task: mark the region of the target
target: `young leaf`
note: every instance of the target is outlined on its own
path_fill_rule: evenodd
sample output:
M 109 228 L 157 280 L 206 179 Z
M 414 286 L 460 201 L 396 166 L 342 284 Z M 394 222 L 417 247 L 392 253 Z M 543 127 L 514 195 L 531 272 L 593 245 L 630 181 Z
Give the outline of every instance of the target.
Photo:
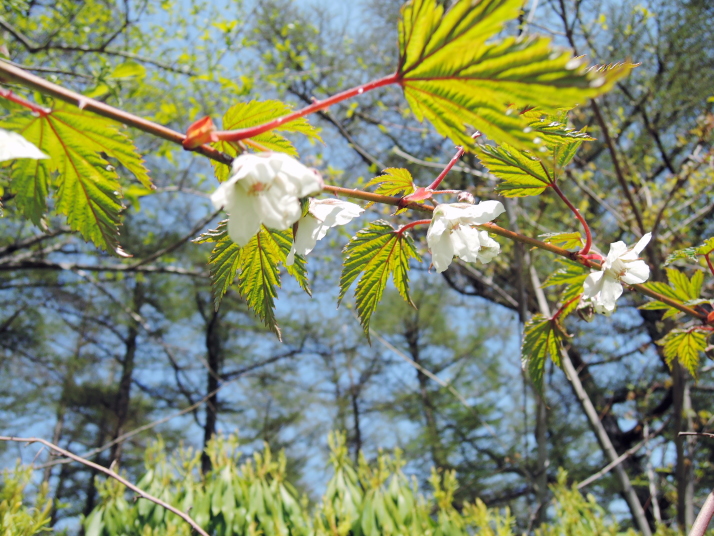
M 644 286 L 668 297 L 685 303 L 699 298 L 704 278 L 703 272 L 695 272 L 691 279 L 688 279 L 685 274 L 673 268 L 666 268 L 669 285 L 659 282 L 649 282 L 644 284 Z M 666 311 L 662 318 L 664 319 L 672 317 L 681 313 L 680 311 L 661 301 L 656 300 L 646 303 L 638 308 L 648 310 L 664 310 Z
M 656 342 L 663 347 L 664 353 L 668 365 L 671 367 L 676 358 L 696 379 L 699 362 L 699 353 L 703 351 L 707 345 L 707 335 L 701 331 L 695 329 L 691 330 L 674 330 L 670 332 L 662 339 Z
M 551 286 L 566 284 L 558 300 L 562 305 L 572 301 L 560 314 L 561 321 L 574 310 L 578 305 L 578 301 L 574 299 L 583 292 L 583 284 L 588 275 L 591 271 L 580 264 L 568 259 L 561 258 L 555 260 L 564 266 L 559 269 L 548 277 L 542 286 L 545 288 Z
M 565 249 L 570 249 L 581 248 L 584 244 L 580 232 L 565 232 L 563 233 L 551 233 L 538 236 L 543 239 L 544 242 L 559 245 Z
M 223 129 L 230 130 L 252 127 L 289 114 L 292 110 L 287 104 L 276 100 L 268 100 L 266 101 L 252 101 L 233 105 L 223 116 Z M 307 119 L 303 117 L 285 124 L 276 129 L 242 141 L 242 143 L 259 152 L 266 150 L 285 153 L 297 157 L 298 153 L 291 141 L 278 133 L 279 131 L 302 133 L 310 139 L 322 142 L 318 130 L 309 123 Z M 215 148 L 232 156 L 237 156 L 238 150 L 234 143 L 220 141 L 216 144 Z M 230 167 L 212 161 L 218 179 L 221 183 L 228 178 Z
M 504 23 L 518 17 L 522 0 L 459 0 L 446 12 L 436 0 L 413 0 L 402 8 L 399 30 L 400 59 L 398 73 L 406 98 L 418 119 L 428 118 L 439 133 L 453 140 L 456 144 L 472 147 L 474 142 L 466 131 L 466 125 L 484 133 L 498 144 L 507 143 L 522 149 L 535 149 L 538 144 L 538 133 L 527 129 L 527 121 L 513 110 L 536 106 L 549 114 L 563 107 L 572 107 L 608 90 L 616 80 L 629 72 L 631 64 L 588 70 L 581 58 L 573 58 L 569 52 L 555 50 L 547 38 L 510 37 L 487 43 L 503 27 Z
M 479 158 L 481 162 L 493 175 L 502 180 L 497 186 L 496 192 L 506 197 L 522 197 L 536 195 L 540 195 L 546 188 L 552 184 L 552 180 L 542 162 L 537 158 L 527 152 L 516 149 L 505 143 L 500 146 L 484 146 L 480 148 Z
M 537 133 L 542 142 L 541 151 L 535 152 L 519 149 L 504 143 L 499 147 L 481 146 L 479 157 L 482 163 L 493 175 L 504 181 L 497 186 L 497 192 L 507 197 L 519 197 L 542 194 L 545 188 L 558 180 L 562 170 L 572 159 L 583 141 L 592 140 L 583 130 L 577 131 L 567 126 L 567 112 L 552 116 L 532 111 L 521 114 L 528 120 L 528 130 Z
M 365 186 L 367 187 L 375 185 L 379 185 L 374 193 L 387 196 L 405 196 L 413 193 L 416 189 L 412 176 L 408 170 L 401 168 L 388 168 L 383 170 L 383 174 L 370 180 Z M 400 209 L 396 211 L 397 215 L 407 209 Z
M 199 236 L 193 243 L 216 243 L 209 257 L 209 264 L 215 307 L 218 308 L 220 302 L 237 275 L 239 293 L 267 326 L 280 338 L 280 332 L 274 314 L 274 299 L 277 295 L 276 287 L 281 287 L 278 267 L 280 262 L 284 265 L 292 244 L 291 230 L 275 231 L 262 227 L 259 233 L 242 249 L 233 243 L 227 233 L 227 220 L 222 220 L 216 230 L 211 230 Z M 296 255 L 294 264 L 285 268 L 296 279 L 301 288 L 311 295 L 307 277 L 306 263 L 303 257 Z
M 556 365 L 560 367 L 560 355 L 562 332 L 556 321 L 546 318 L 542 315 L 534 315 L 526 324 L 524 328 L 524 338 L 521 349 L 521 354 L 523 365 L 527 370 L 530 378 L 538 390 L 542 391 L 543 376 L 548 355 Z
M 119 177 L 104 156 L 115 158 L 135 175 L 147 189 L 152 186 L 142 159 L 131 142 L 112 121 L 64 104 L 58 103 L 53 111 L 45 115 L 16 114 L 4 121 L 3 125 L 20 133 L 50 158 L 46 161 L 29 162 L 21 160 L 12 169 L 10 189 L 18 193 L 17 204 L 23 213 L 38 226 L 47 210 L 46 198 L 51 181 L 51 174 L 56 172 L 56 211 L 67 216 L 70 226 L 98 246 L 120 255 L 124 254 L 118 244 L 118 227 L 122 210 Z
M 365 186 L 367 187 L 375 185 L 379 185 L 374 193 L 387 196 L 403 196 L 413 193 L 416 189 L 411 175 L 408 170 L 401 168 L 388 168 L 383 170 L 383 174 L 370 180 Z
M 714 252 L 714 237 L 706 239 L 703 244 L 697 247 L 691 247 L 676 251 L 669 255 L 665 263 L 665 267 L 675 261 L 684 259 L 689 260 L 697 260 L 697 256 L 704 255 Z
M 360 230 L 350 241 L 343 250 L 346 255 L 340 280 L 339 304 L 354 281 L 361 275 L 355 291 L 355 295 L 357 310 L 363 329 L 369 341 L 370 336 L 369 331 L 370 319 L 386 287 L 390 273 L 396 288 L 405 301 L 412 303 L 408 291 L 408 280 L 409 260 L 412 258 L 420 260 L 413 241 L 409 235 L 396 231 L 387 221 L 379 220 L 369 224 L 367 228 Z

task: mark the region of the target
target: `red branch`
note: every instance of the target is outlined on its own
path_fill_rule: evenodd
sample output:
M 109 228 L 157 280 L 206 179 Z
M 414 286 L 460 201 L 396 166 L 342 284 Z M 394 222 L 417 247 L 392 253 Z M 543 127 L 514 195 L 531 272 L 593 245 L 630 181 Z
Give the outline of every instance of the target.
M 253 137 L 310 114 L 316 112 L 326 109 L 331 106 L 345 100 L 356 96 L 377 88 L 401 82 L 401 77 L 398 72 L 383 78 L 346 90 L 321 101 L 316 101 L 312 104 L 302 109 L 264 124 L 252 127 L 230 131 L 219 131 L 215 133 L 218 139 L 225 141 L 237 141 Z

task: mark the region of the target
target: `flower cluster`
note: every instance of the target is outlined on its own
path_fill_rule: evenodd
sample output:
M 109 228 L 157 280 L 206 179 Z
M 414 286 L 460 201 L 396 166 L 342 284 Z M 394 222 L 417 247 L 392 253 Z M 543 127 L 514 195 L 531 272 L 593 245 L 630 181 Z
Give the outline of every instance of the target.
M 260 154 L 245 154 L 233 159 L 231 176 L 212 194 L 211 199 L 216 209 L 225 208 L 229 215 L 228 230 L 230 238 L 242 248 L 259 232 L 261 225 L 278 231 L 288 229 L 300 218 L 302 212 L 299 199 L 322 191 L 323 183 L 320 174 L 315 170 L 307 167 L 288 155 L 281 153 L 262 153 Z
M 597 313 L 608 315 L 615 311 L 616 301 L 623 293 L 622 283 L 631 284 L 637 284 L 644 283 L 649 277 L 650 269 L 644 261 L 638 258 L 643 249 L 647 246 L 651 238 L 651 233 L 646 233 L 634 247 L 628 249 L 625 243 L 620 241 L 611 244 L 609 253 L 602 263 L 602 271 L 591 273 L 584 282 L 584 290 L 580 300 L 583 305 L 592 305 Z
M 432 263 L 437 272 L 442 272 L 446 270 L 456 256 L 467 262 L 473 262 L 477 260 L 486 263 L 493 259 L 500 251 L 500 246 L 496 241 L 489 237 L 486 231 L 477 229 L 476 226 L 489 222 L 506 211 L 501 202 L 491 200 L 482 202 L 476 205 L 466 203 L 444 204 L 439 205 L 435 208 L 430 226 L 427 232 L 427 243 L 432 255 Z

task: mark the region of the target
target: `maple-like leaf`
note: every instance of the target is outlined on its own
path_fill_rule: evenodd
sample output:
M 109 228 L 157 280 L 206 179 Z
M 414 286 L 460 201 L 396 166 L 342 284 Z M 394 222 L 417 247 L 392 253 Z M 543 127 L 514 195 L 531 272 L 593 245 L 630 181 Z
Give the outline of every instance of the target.
M 236 130 L 263 124 L 272 120 L 289 114 L 292 110 L 288 104 L 275 100 L 253 101 L 233 105 L 223 116 L 223 130 Z M 272 130 L 240 142 L 257 152 L 268 151 L 282 152 L 297 158 L 298 153 L 292 142 L 278 132 L 291 132 L 300 133 L 312 140 L 322 142 L 318 130 L 310 124 L 307 118 L 304 117 L 288 122 Z M 236 144 L 232 142 L 219 141 L 213 147 L 232 156 L 236 156 L 239 151 Z M 223 182 L 228 178 L 230 168 L 217 162 L 212 161 L 218 181 Z
M 407 169 L 401 168 L 387 168 L 382 171 L 382 175 L 372 178 L 365 186 L 367 187 L 377 185 L 374 193 L 387 196 L 405 196 L 413 193 L 417 190 L 411 174 Z M 399 214 L 407 209 L 399 209 L 395 213 Z M 374 203 L 369 203 L 367 207 L 371 206 Z
M 563 333 L 556 321 L 540 315 L 535 315 L 524 325 L 524 337 L 521 349 L 521 356 L 524 368 L 528 371 L 529 376 L 537 390 L 542 391 L 543 376 L 548 356 L 559 367 L 561 362 L 560 358 L 561 344 Z
M 656 342 L 663 347 L 663 349 L 667 364 L 671 367 L 674 361 L 678 360 L 696 379 L 699 365 L 699 356 L 700 352 L 704 351 L 707 345 L 707 336 L 710 332 L 705 332 L 695 329 L 687 330 L 675 329 L 670 332 L 662 339 Z
M 668 297 L 686 304 L 699 298 L 704 280 L 704 276 L 702 272 L 695 272 L 689 280 L 685 274 L 674 268 L 667 268 L 666 271 L 669 285 L 661 282 L 650 282 L 642 284 L 647 288 Z M 681 311 L 661 301 L 655 300 L 640 306 L 640 309 L 651 310 L 665 310 L 663 319 L 669 318 L 681 314 Z
M 3 126 L 19 133 L 50 157 L 46 160 L 19 160 L 12 168 L 10 189 L 17 193 L 16 204 L 25 216 L 38 226 L 47 211 L 47 198 L 51 185 L 56 188 L 56 212 L 66 215 L 71 228 L 80 232 L 84 238 L 113 253 L 123 254 L 118 241 L 121 206 L 121 183 L 113 166 L 106 158 L 115 159 L 134 174 L 147 189 L 152 186 L 142 159 L 128 137 L 121 132 L 119 125 L 101 117 L 58 102 L 50 113 L 39 116 L 20 112 L 1 122 Z
M 570 108 L 610 89 L 616 80 L 629 72 L 633 65 L 628 63 L 589 69 L 582 58 L 574 58 L 569 51 L 556 49 L 546 37 L 511 37 L 490 41 L 503 27 L 505 23 L 518 17 L 523 0 L 458 0 L 445 13 L 443 6 L 435 0 L 412 0 L 403 7 L 399 24 L 399 42 L 400 56 L 397 74 L 407 100 L 419 120 L 426 118 L 433 124 L 438 132 L 460 145 L 471 147 L 474 142 L 467 130 L 467 125 L 487 136 L 498 144 L 507 143 L 517 148 L 535 150 L 541 140 L 538 132 L 528 128 L 528 121 L 518 113 L 519 109 L 537 108 L 546 113 L 554 113 L 562 107 Z
M 274 312 L 275 306 L 274 300 L 277 296 L 277 290 L 281 285 L 279 267 L 286 264 L 286 259 L 292 244 L 291 230 L 281 231 L 273 231 L 263 226 L 247 245 L 242 248 L 232 242 L 227 232 L 227 220 L 222 220 L 216 229 L 208 231 L 195 239 L 193 243 L 214 243 L 215 245 L 210 255 L 209 264 L 215 306 L 217 310 L 223 297 L 237 277 L 238 281 L 237 291 L 266 326 L 280 338 L 281 334 Z M 305 259 L 296 254 L 294 265 L 285 267 L 288 273 L 294 277 L 302 289 L 310 294 Z
M 370 319 L 380 301 L 390 276 L 396 288 L 404 300 L 410 303 L 408 274 L 410 258 L 420 260 L 412 239 L 408 234 L 397 231 L 385 220 L 377 220 L 358 232 L 343 249 L 346 255 L 340 280 L 339 304 L 354 281 L 361 275 L 355 291 L 355 298 L 358 314 L 364 331 L 369 340 Z

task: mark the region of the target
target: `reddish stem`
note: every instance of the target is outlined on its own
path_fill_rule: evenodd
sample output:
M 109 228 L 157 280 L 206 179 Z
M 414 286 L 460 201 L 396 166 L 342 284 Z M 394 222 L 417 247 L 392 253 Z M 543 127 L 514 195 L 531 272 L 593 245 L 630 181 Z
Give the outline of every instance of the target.
M 556 193 L 566 204 L 581 223 L 586 236 L 586 243 L 582 250 L 579 253 L 580 257 L 588 254 L 592 245 L 592 238 L 590 229 L 586 221 L 577 208 L 574 206 L 560 189 L 554 180 L 550 185 Z
M 427 188 L 432 190 L 436 189 L 446 176 L 456 163 L 463 155 L 465 153 L 465 149 L 463 147 L 459 147 L 456 153 L 442 171 L 435 179 Z
M 575 301 L 581 298 L 581 294 L 579 294 L 573 298 L 569 300 L 559 308 L 557 312 L 553 315 L 551 319 L 552 321 L 556 321 L 558 317 L 562 314 L 565 309 Z
M 0 88 L 0 96 L 8 100 L 25 107 L 29 109 L 33 112 L 41 116 L 45 116 L 49 114 L 51 110 L 44 108 L 21 97 L 15 94 L 10 90 Z
M 712 275 L 714 275 L 714 266 L 709 256 L 711 253 L 711 252 L 704 255 L 706 261 Z
M 425 225 L 430 224 L 432 220 L 430 219 L 425 219 L 421 220 L 417 220 L 409 223 L 401 227 L 397 232 L 401 235 L 406 231 L 409 229 L 414 227 L 418 225 Z
M 316 101 L 312 104 L 302 109 L 264 124 L 252 127 L 230 131 L 220 131 L 216 132 L 216 136 L 221 140 L 226 141 L 236 141 L 250 138 L 279 127 L 284 124 L 321 110 L 345 100 L 356 96 L 377 88 L 397 83 L 401 83 L 401 77 L 399 73 L 395 73 L 386 77 L 346 90 L 321 101 Z
M 465 153 L 465 149 L 463 147 L 459 146 L 457 151 L 450 161 L 442 171 L 430 185 L 425 189 L 435 190 L 443 180 L 456 163 L 463 155 Z M 481 132 L 477 132 L 472 135 L 473 140 L 481 136 Z

